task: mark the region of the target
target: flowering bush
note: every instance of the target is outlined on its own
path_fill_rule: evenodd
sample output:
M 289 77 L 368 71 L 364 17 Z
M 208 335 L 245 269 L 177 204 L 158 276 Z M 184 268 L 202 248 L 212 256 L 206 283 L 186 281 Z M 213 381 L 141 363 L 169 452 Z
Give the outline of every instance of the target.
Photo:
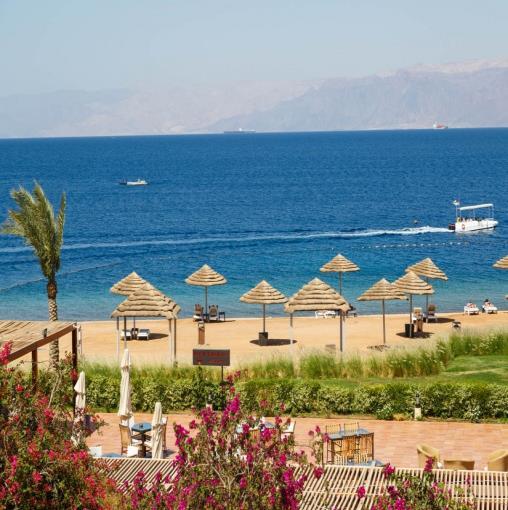
M 6 366 L 11 345 L 5 344 L 0 353 L 0 509 L 95 509 L 106 508 L 102 501 L 108 489 L 106 481 L 98 472 L 83 443 L 85 432 L 80 425 L 73 422 L 71 402 L 61 396 L 69 394 L 60 387 L 69 385 L 70 375 L 68 365 L 63 362 L 54 373 L 54 386 L 49 394 L 31 390 L 21 370 Z
M 277 416 L 272 424 L 264 423 L 245 413 L 242 409 L 239 396 L 231 386 L 224 411 L 220 414 L 207 407 L 198 412 L 197 420 L 192 421 L 186 429 L 180 425 L 174 425 L 176 437 L 177 454 L 175 460 L 176 475 L 172 480 L 159 478 L 150 488 L 141 472 L 131 486 L 131 504 L 133 509 L 140 510 L 176 509 L 253 510 L 268 508 L 278 510 L 297 510 L 307 476 L 297 468 L 308 465 L 307 456 L 301 451 L 296 451 L 293 438 L 283 436 L 284 420 Z M 315 467 L 314 476 L 320 476 L 321 470 Z
M 421 477 L 397 473 L 393 466 L 387 465 L 384 469 L 384 475 L 388 482 L 387 489 L 371 504 L 365 504 L 364 510 L 471 510 L 475 507 L 472 497 L 467 493 L 455 490 L 455 498 L 452 498 L 452 492 L 442 484 L 437 482 L 432 470 L 433 461 L 429 458 Z M 365 487 L 361 486 L 357 491 L 357 497 L 362 500 L 366 495 Z

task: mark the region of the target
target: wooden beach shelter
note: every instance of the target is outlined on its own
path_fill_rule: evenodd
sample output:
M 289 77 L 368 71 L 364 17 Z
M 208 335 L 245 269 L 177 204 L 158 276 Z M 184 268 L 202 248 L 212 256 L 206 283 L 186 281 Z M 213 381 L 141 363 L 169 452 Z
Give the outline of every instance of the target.
M 499 269 L 508 269 L 508 255 L 500 259 L 493 264 L 493 267 Z
M 209 265 L 205 264 L 200 269 L 193 273 L 184 280 L 188 285 L 200 286 L 204 287 L 205 293 L 205 309 L 204 313 L 207 314 L 208 312 L 208 287 L 218 285 L 223 285 L 227 283 L 227 279 L 222 275 L 214 270 Z
M 124 329 L 126 326 L 126 321 L 128 317 L 135 317 L 152 318 L 161 317 L 167 319 L 169 324 L 168 341 L 171 364 L 176 364 L 177 317 L 182 308 L 170 298 L 154 287 L 150 283 L 145 283 L 118 305 L 111 315 L 112 318 L 124 318 Z M 126 348 L 126 339 L 124 336 L 124 347 Z
M 71 335 L 71 349 L 72 355 L 73 377 L 72 381 L 73 387 L 77 380 L 78 356 L 78 327 L 77 323 L 56 321 L 22 321 L 2 320 L 0 323 L 0 349 L 7 343 L 11 343 L 10 353 L 7 361 L 12 362 L 25 356 L 31 353 L 32 383 L 36 388 L 38 376 L 38 349 L 69 334 Z
M 263 312 L 263 329 L 262 334 L 259 335 L 259 341 L 265 343 L 268 339 L 268 335 L 266 331 L 266 305 L 282 304 L 287 302 L 288 298 L 283 294 L 272 286 L 267 281 L 263 280 L 249 291 L 240 297 L 240 301 L 251 304 L 261 304 Z
M 135 272 L 132 272 L 120 280 L 110 288 L 110 292 L 120 295 L 127 296 L 131 294 L 144 284 L 149 282 L 141 277 Z M 119 346 L 120 340 L 119 319 L 117 316 L 117 346 Z M 133 319 L 133 327 L 136 328 L 135 320 L 135 316 Z M 117 348 L 117 357 L 119 357 L 119 352 Z M 125 334 L 125 328 L 124 329 L 124 336 Z
M 383 331 L 383 345 L 386 345 L 385 307 L 385 301 L 390 300 L 407 300 L 407 296 L 387 280 L 383 278 L 376 283 L 359 297 L 357 299 L 360 301 L 382 301 Z
M 416 274 L 421 277 L 425 277 L 427 283 L 431 279 L 438 279 L 442 280 L 447 281 L 448 279 L 447 275 L 433 262 L 431 258 L 426 258 L 406 268 L 406 271 L 412 271 Z M 428 312 L 429 302 L 428 303 L 429 298 L 427 293 L 426 298 L 426 312 Z
M 330 310 L 339 312 L 340 333 L 339 340 L 339 348 L 342 353 L 344 349 L 343 332 L 343 314 L 349 310 L 350 306 L 348 302 L 335 290 L 327 284 L 317 278 L 314 278 L 297 292 L 289 298 L 284 308 L 285 312 L 290 314 L 290 320 L 291 332 L 293 325 L 293 313 L 301 311 L 319 311 Z M 291 345 L 293 342 L 293 334 L 291 334 Z
M 407 271 L 405 275 L 404 275 L 392 284 L 405 294 L 409 295 L 409 324 L 412 324 L 412 313 L 413 309 L 412 302 L 413 295 L 426 295 L 433 294 L 434 290 L 430 284 L 420 278 L 417 274 L 412 271 Z
M 350 272 L 359 271 L 360 269 L 358 266 L 342 255 L 338 254 L 332 259 L 327 263 L 320 268 L 320 272 L 334 272 L 339 274 L 339 294 L 342 295 L 342 279 L 343 273 Z

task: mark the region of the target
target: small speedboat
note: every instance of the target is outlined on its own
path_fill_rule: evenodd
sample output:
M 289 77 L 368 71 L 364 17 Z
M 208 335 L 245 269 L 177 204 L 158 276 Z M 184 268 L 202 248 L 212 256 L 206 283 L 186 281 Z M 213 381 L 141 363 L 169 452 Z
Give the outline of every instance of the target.
M 490 203 L 467 206 L 461 206 L 459 201 L 455 200 L 453 204 L 456 208 L 456 222 L 449 224 L 449 229 L 458 233 L 476 231 L 480 230 L 493 229 L 498 225 L 498 221 L 494 219 L 494 206 Z M 485 212 L 480 212 L 485 209 Z
M 121 185 L 132 186 L 144 186 L 148 184 L 149 183 L 145 180 L 141 179 L 137 179 L 136 181 L 121 181 L 120 183 Z

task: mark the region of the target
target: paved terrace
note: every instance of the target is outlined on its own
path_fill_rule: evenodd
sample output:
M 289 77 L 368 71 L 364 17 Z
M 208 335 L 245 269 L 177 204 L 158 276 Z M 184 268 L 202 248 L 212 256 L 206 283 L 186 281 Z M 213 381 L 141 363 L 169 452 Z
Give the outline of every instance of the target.
M 500 424 L 480 424 L 453 422 L 419 422 L 407 421 L 401 422 L 360 419 L 360 426 L 375 433 L 375 458 L 383 462 L 389 462 L 398 467 L 417 467 L 416 444 L 425 443 L 440 449 L 442 459 L 454 458 L 475 460 L 475 469 L 483 470 L 486 465 L 486 459 L 491 452 L 503 448 L 508 448 L 508 425 Z M 94 433 L 88 440 L 89 445 L 102 445 L 104 453 L 114 452 L 120 454 L 119 417 L 113 413 L 98 413 L 107 425 L 98 433 Z M 357 420 L 338 418 L 334 419 L 316 418 L 296 418 L 295 438 L 297 445 L 304 447 L 309 445 L 308 431 L 319 425 L 323 430 L 326 425 L 349 422 Z M 186 425 L 192 420 L 192 414 L 168 414 L 167 445 L 170 450 L 176 441 L 171 424 L 175 422 Z M 146 421 L 151 422 L 152 415 L 137 413 L 135 417 L 137 422 Z

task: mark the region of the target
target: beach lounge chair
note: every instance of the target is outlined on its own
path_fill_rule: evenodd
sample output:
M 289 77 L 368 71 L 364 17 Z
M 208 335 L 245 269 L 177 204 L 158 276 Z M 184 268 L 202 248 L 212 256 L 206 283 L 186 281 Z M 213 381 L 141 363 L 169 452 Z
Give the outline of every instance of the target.
M 138 340 L 149 340 L 150 338 L 150 329 L 140 329 L 138 334 L 137 336 Z
M 498 450 L 491 453 L 487 459 L 487 469 L 490 471 L 504 471 L 504 472 L 508 471 L 508 450 L 504 449 L 502 450 Z
M 219 319 L 219 314 L 218 305 L 210 305 L 209 308 L 209 321 L 218 321 Z
M 323 310 L 321 311 L 315 311 L 315 318 L 335 318 L 337 314 L 335 311 L 329 310 Z
M 131 340 L 132 338 L 131 330 L 122 330 L 122 339 Z
M 428 307 L 427 311 L 424 315 L 425 318 L 427 322 L 428 322 L 432 321 L 437 322 L 436 308 L 436 304 L 429 304 Z
M 198 304 L 195 304 L 195 308 L 193 316 L 193 318 L 195 321 L 199 321 L 203 320 L 203 309 L 202 305 Z
M 422 310 L 422 308 L 420 307 L 414 307 L 412 315 L 412 321 L 415 322 L 423 317 Z
M 464 314 L 467 315 L 474 315 L 479 314 L 480 311 L 476 304 L 469 302 L 464 307 Z
M 435 467 L 439 467 L 440 459 L 440 454 L 439 450 L 428 445 L 424 444 L 418 444 L 417 447 L 418 465 L 420 468 L 424 468 L 429 458 L 433 459 Z
M 121 454 L 129 456 L 137 456 L 138 447 L 141 443 L 141 441 L 137 439 L 132 435 L 130 427 L 126 425 L 119 424 L 121 444 Z M 136 447 L 136 455 L 129 455 L 128 448 L 130 446 Z M 130 450 L 133 451 L 133 449 Z
M 482 307 L 483 312 L 489 314 L 493 314 L 498 312 L 498 308 L 494 305 L 492 303 L 488 302 L 483 304 Z
M 296 424 L 294 420 L 290 419 L 289 423 L 282 428 L 282 434 L 281 434 L 283 438 L 285 437 L 289 438 L 290 437 L 294 437 L 295 426 Z

